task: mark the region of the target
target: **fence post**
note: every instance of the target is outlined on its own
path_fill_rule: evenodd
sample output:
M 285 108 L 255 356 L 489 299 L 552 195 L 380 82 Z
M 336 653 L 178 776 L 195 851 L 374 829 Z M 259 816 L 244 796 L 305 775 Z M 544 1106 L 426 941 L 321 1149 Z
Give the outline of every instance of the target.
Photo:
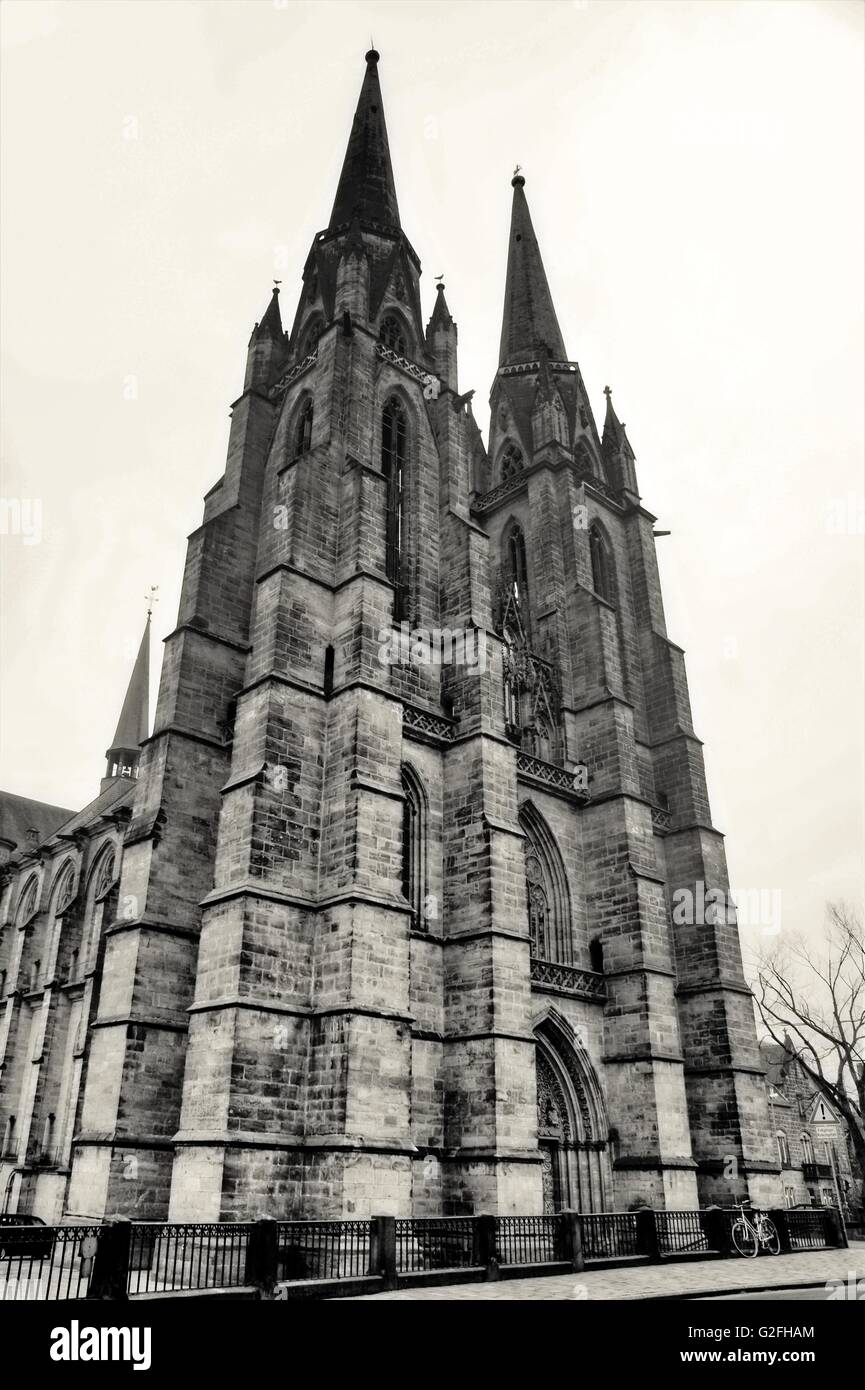
M 768 1213 L 769 1218 L 773 1223 L 778 1231 L 781 1254 L 787 1254 L 792 1252 L 792 1247 L 787 1209 L 771 1209 Z
M 370 1274 L 383 1280 L 384 1288 L 388 1290 L 397 1289 L 398 1277 L 396 1251 L 396 1225 L 394 1216 L 378 1216 L 371 1219 L 370 1254 Z
M 732 1246 L 731 1237 L 731 1227 L 727 1214 L 721 1207 L 713 1206 L 701 1211 L 700 1216 L 702 1228 L 707 1240 L 710 1251 L 716 1251 L 722 1256 L 730 1255 Z
M 485 1277 L 487 1281 L 497 1281 L 500 1277 L 497 1247 L 497 1218 L 491 1214 L 481 1214 L 476 1218 L 473 1229 L 473 1254 L 472 1258 L 474 1265 L 485 1267 Z
M 278 1223 L 274 1219 L 262 1218 L 254 1222 L 250 1231 L 247 1246 L 245 1269 L 245 1283 L 259 1290 L 259 1296 L 267 1298 L 272 1296 L 278 1280 Z
M 827 1208 L 824 1212 L 824 1234 L 827 1245 L 833 1247 L 845 1248 L 848 1244 L 845 1231 L 838 1212 L 833 1208 Z
M 637 1248 L 639 1253 L 647 1256 L 653 1262 L 661 1262 L 661 1252 L 655 1212 L 651 1209 L 643 1208 L 636 1211 Z
M 87 1298 L 91 1300 L 128 1301 L 127 1287 L 130 1261 L 131 1222 L 126 1218 L 115 1218 L 98 1229 L 97 1242 L 89 1284 Z
M 582 1271 L 585 1267 L 582 1236 L 582 1227 L 579 1213 L 572 1210 L 565 1210 L 560 1213 L 562 1241 L 562 1256 L 571 1266 L 574 1271 Z

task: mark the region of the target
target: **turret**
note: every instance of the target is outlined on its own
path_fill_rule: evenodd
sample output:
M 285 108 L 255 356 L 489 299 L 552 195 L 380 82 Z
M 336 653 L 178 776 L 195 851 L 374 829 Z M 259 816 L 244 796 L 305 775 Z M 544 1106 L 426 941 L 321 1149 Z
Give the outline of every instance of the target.
M 269 303 L 261 321 L 255 324 L 249 341 L 244 390 L 258 390 L 265 394 L 289 359 L 287 336 L 283 330 L 278 300 L 279 288 L 275 286 Z
M 445 286 L 440 280 L 437 285 L 436 302 L 426 330 L 426 347 L 434 361 L 436 373 L 442 385 L 458 392 L 457 347 L 458 336 L 456 324 L 452 318 L 445 299 Z
M 106 753 L 107 764 L 100 791 L 104 790 L 120 778 L 137 779 L 140 762 L 140 745 L 149 735 L 149 652 L 151 615 L 148 611 L 146 623 L 112 742 Z

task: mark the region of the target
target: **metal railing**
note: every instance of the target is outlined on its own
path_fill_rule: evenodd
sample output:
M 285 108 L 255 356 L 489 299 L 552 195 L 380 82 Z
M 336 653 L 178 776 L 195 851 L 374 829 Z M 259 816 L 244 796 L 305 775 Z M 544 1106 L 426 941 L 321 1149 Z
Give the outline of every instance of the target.
M 637 1218 L 636 1213 L 581 1214 L 583 1255 L 586 1261 L 594 1260 L 636 1257 L 642 1253 L 639 1247 Z
M 647 1208 L 637 1212 L 571 1213 L 532 1216 L 376 1217 L 365 1219 L 302 1220 L 226 1223 L 115 1222 L 104 1225 L 43 1226 L 32 1216 L 11 1214 L 0 1218 L 0 1300 L 109 1298 L 219 1289 L 259 1289 L 271 1295 L 277 1285 L 342 1284 L 367 1278 L 386 1288 L 397 1287 L 401 1278 L 461 1270 L 467 1278 L 495 1277 L 497 1269 L 582 1267 L 597 1261 L 640 1260 L 647 1264 L 696 1255 L 731 1255 L 729 1233 L 738 1210 L 653 1211 Z M 846 1239 L 838 1212 L 821 1208 L 770 1212 L 779 1227 L 782 1250 L 804 1251 L 843 1245 Z
M 825 1248 L 827 1244 L 827 1229 L 824 1209 L 804 1210 L 793 1209 L 786 1212 L 786 1217 L 791 1249 L 794 1251 Z
M 707 1253 L 711 1249 L 705 1222 L 705 1214 L 698 1210 L 684 1210 L 679 1211 L 656 1212 L 655 1216 L 660 1252 L 663 1257 L 676 1254 Z
M 556 1215 L 498 1217 L 496 1225 L 496 1243 L 499 1262 L 504 1265 L 519 1265 L 553 1263 L 563 1259 L 563 1243 L 562 1218 Z
M 477 1262 L 476 1247 L 476 1219 L 471 1217 L 444 1217 L 440 1218 L 397 1218 L 395 1224 L 396 1248 L 396 1268 L 401 1273 L 413 1273 L 446 1269 L 472 1268 Z
M 6 1216 L 0 1229 L 0 1301 L 23 1299 L 32 1300 L 81 1299 L 88 1296 L 92 1270 L 101 1228 L 93 1225 L 52 1227 L 40 1225 L 12 1225 Z
M 371 1248 L 371 1220 L 299 1220 L 278 1222 L 278 1278 L 281 1282 L 358 1278 L 370 1275 L 375 1252 Z
M 210 1224 L 137 1222 L 131 1227 L 127 1289 L 130 1294 L 155 1293 L 245 1286 L 247 1248 L 254 1223 L 214 1223 Z

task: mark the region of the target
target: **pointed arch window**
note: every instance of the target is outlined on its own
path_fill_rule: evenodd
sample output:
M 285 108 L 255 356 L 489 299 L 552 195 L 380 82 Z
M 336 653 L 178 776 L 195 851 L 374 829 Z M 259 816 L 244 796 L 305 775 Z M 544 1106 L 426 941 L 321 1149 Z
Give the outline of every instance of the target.
M 386 481 L 386 575 L 395 586 L 394 609 L 394 620 L 398 621 L 405 615 L 406 599 L 404 579 L 405 510 L 404 501 L 407 446 L 407 424 L 405 408 L 396 397 L 391 397 L 384 406 L 382 417 L 381 464 Z
M 574 963 L 570 900 L 564 868 L 554 837 L 543 819 L 530 803 L 519 812 L 519 823 L 525 834 L 524 848 L 528 922 L 532 956 L 539 960 L 569 965 Z
M 517 649 L 514 634 L 506 626 L 503 633 L 503 680 L 505 731 L 508 737 L 517 742 L 520 742 L 520 718 Z
M 295 435 L 295 457 L 299 457 L 309 451 L 311 447 L 314 410 L 313 399 L 308 395 L 304 400 L 296 422 Z
M 521 527 L 515 523 L 508 532 L 505 539 L 505 564 L 509 586 L 519 608 L 526 614 L 528 606 L 528 584 L 526 551 L 524 535 Z
M 400 318 L 394 314 L 386 314 L 381 321 L 379 337 L 382 344 L 398 355 L 405 357 L 407 353 L 407 339 L 404 326 Z
M 17 914 L 18 925 L 25 926 L 35 914 L 38 906 L 38 878 L 34 875 L 29 881 L 22 893 Z
M 114 884 L 115 878 L 115 858 L 113 846 L 107 846 L 101 855 L 94 873 L 94 897 L 97 902 L 106 897 Z
M 553 959 L 551 937 L 552 927 L 550 908 L 541 860 L 535 848 L 531 846 L 526 853 L 526 878 L 529 930 L 531 945 L 531 953 L 536 959 L 547 960 Z
M 812 1138 L 806 1131 L 801 1137 L 802 1154 L 804 1163 L 809 1164 L 814 1164 L 814 1151 Z
M 607 544 L 600 530 L 595 524 L 591 526 L 589 536 L 593 587 L 597 594 L 611 604 L 615 601 L 612 561 Z
M 500 467 L 500 482 L 504 483 L 514 477 L 523 469 L 524 461 L 522 452 L 516 444 L 510 442 L 505 448 L 502 455 Z
M 300 361 L 313 354 L 323 331 L 324 322 L 320 315 L 315 314 L 307 323 L 302 332 L 297 356 Z
M 75 871 L 72 864 L 67 864 L 66 868 L 62 870 L 55 891 L 55 914 L 61 914 L 70 904 L 74 895 L 75 881 Z
M 404 766 L 401 773 L 403 797 L 401 885 L 402 892 L 411 907 L 411 927 L 416 930 L 425 930 L 427 925 L 425 909 L 427 894 L 427 844 L 426 801 L 421 783 L 411 768 Z
M 786 1134 L 782 1129 L 776 1132 L 776 1140 L 780 1165 L 782 1169 L 788 1169 L 791 1167 L 789 1146 Z

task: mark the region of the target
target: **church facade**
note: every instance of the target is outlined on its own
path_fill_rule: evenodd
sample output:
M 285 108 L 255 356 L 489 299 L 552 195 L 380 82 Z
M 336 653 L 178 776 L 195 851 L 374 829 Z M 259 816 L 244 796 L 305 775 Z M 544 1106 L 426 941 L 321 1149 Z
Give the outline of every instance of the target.
M 401 226 L 375 52 L 370 52 L 330 221 L 312 242 L 290 331 L 283 330 L 278 289 L 251 335 L 243 390 L 233 405 L 226 471 L 206 497 L 202 524 L 190 538 L 177 627 L 167 638 L 154 729 L 138 743 L 119 728 L 101 795 L 89 808 L 14 850 L 6 866 L 0 944 L 0 1189 L 6 1209 L 98 1219 L 110 1214 L 203 1221 L 267 1216 L 419 1215 L 690 1207 L 744 1197 L 774 1205 L 781 1195 L 762 1064 L 733 912 L 685 922 L 672 906 L 682 894 L 728 888 L 722 835 L 711 824 L 700 743 L 692 724 L 682 650 L 666 634 L 651 515 L 639 497 L 634 454 L 608 393 L 599 431 L 579 366 L 566 352 L 520 175 L 515 176 L 501 342 L 486 445 L 457 379 L 457 330 L 440 283 L 429 322 L 422 321 L 419 259 Z M 140 708 L 140 668 L 124 716 Z

